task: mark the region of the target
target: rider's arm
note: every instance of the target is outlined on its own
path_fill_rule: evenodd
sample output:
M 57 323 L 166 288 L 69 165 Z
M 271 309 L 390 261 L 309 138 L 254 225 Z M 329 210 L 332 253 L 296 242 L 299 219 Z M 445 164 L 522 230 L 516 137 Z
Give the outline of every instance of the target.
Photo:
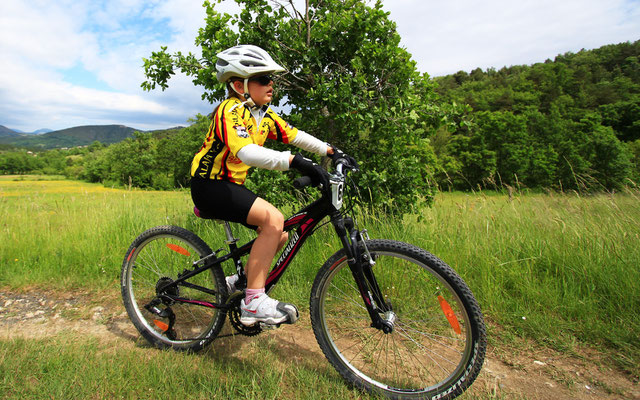
M 323 156 L 327 155 L 331 148 L 328 144 L 301 130 L 298 130 L 297 134 L 294 138 L 290 143 L 295 146 L 301 149 Z
M 289 151 L 282 152 L 266 148 L 252 143 L 244 146 L 237 152 L 237 156 L 241 161 L 249 166 L 275 170 L 285 171 L 289 169 L 291 154 Z
M 290 165 L 294 157 L 289 151 L 277 151 L 260 146 L 256 144 L 248 144 L 241 148 L 237 153 L 237 157 L 244 163 L 250 166 L 274 170 L 284 171 L 289 170 Z M 325 144 L 325 154 L 333 154 L 333 149 Z
M 284 143 L 291 144 L 301 149 L 323 156 L 332 154 L 332 149 L 330 145 L 301 130 L 291 126 L 272 110 L 270 108 L 267 112 L 267 117 L 273 120 L 272 128 L 268 136 L 271 139 L 279 141 Z
M 321 155 L 329 155 L 333 153 L 332 147 L 307 133 L 291 126 L 271 110 L 269 110 L 268 115 L 274 122 L 272 130 L 267 137 L 286 143 L 290 143 L 299 148 Z M 245 144 L 237 151 L 236 156 L 244 163 L 250 166 L 274 170 L 287 171 L 294 156 L 288 151 L 282 152 L 269 149 L 256 144 L 252 143 L 250 144 Z

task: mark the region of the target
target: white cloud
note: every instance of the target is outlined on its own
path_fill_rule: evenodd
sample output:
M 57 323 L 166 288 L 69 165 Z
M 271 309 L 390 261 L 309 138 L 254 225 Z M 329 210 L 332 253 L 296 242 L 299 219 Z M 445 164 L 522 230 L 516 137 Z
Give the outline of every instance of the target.
M 102 121 L 92 123 L 125 123 L 113 121 L 114 116 L 136 114 L 150 114 L 161 115 L 170 113 L 170 109 L 158 102 L 151 101 L 141 96 L 115 92 L 108 92 L 76 86 L 63 81 L 60 75 L 50 71 L 33 69 L 29 71 L 25 71 L 23 66 L 11 63 L 0 77 L 0 88 L 2 88 L 2 97 L 12 101 L 3 101 L 0 105 L 0 115 L 10 116 L 17 116 L 16 123 L 25 115 L 32 120 L 25 121 L 34 126 L 50 126 L 50 121 L 59 121 L 61 128 L 72 126 L 71 121 L 78 121 L 88 125 L 92 121 Z M 136 125 L 134 121 L 127 121 L 139 128 L 145 128 Z
M 19 57 L 31 63 L 63 68 L 72 66 L 82 56 L 83 52 L 95 51 L 96 43 L 92 35 L 79 31 L 78 14 L 73 7 L 66 9 L 67 5 L 53 4 L 46 2 L 26 2 L 11 0 L 3 2 L 0 8 L 0 54 Z
M 189 79 L 178 77 L 172 80 L 170 90 L 144 93 L 139 85 L 143 80 L 142 57 L 147 57 L 162 45 L 165 38 L 177 38 L 176 50 L 184 50 L 183 46 L 189 39 L 192 47 L 195 33 L 185 34 L 179 29 L 190 24 L 196 32 L 204 19 L 204 10 L 197 2 L 173 1 L 169 2 L 134 0 L 107 1 L 103 3 L 90 1 L 56 2 L 6 0 L 0 4 L 0 48 L 2 73 L 0 77 L 0 96 L 4 99 L 0 106 L 0 124 L 27 131 L 44 127 L 58 129 L 84 124 L 122 123 L 142 129 L 152 129 L 187 123 L 187 119 L 199 112 L 208 113 L 210 107 L 201 101 L 201 89 L 195 88 Z M 79 64 L 110 86 L 113 90 L 103 91 L 80 86 L 64 81 L 66 70 Z M 145 15 L 151 26 L 136 26 L 135 15 Z M 175 5 L 164 12 L 155 12 L 153 7 L 162 7 Z
M 0 119 L 0 124 L 27 131 L 43 128 L 59 129 L 81 124 L 116 123 L 143 129 L 159 128 L 181 124 L 197 113 L 209 113 L 212 106 L 201 101 L 202 88 L 194 87 L 190 78 L 181 76 L 172 77 L 169 90 L 163 91 L 143 92 L 139 85 L 143 80 L 142 59 L 166 44 L 171 52 L 200 52 L 193 44 L 199 28 L 204 25 L 205 13 L 201 0 L 0 0 Z M 443 1 L 403 0 L 384 0 L 383 6 L 397 23 L 403 44 L 413 55 L 420 70 L 434 76 L 466 70 L 539 62 L 562 53 L 640 38 L 640 5 L 637 0 L 533 0 L 480 2 L 469 0 Z M 66 71 L 72 68 L 85 68 L 112 90 L 99 90 L 69 81 Z M 220 11 L 235 12 L 238 8 L 234 1 L 228 0 L 215 7 Z M 304 9 L 302 0 L 294 0 L 299 9 Z
M 621 0 L 602 1 L 598 0 L 522 0 L 518 1 L 500 0 L 482 2 L 467 0 L 429 2 L 428 1 L 385 1 L 383 7 L 397 23 L 402 42 L 413 55 L 420 70 L 435 76 L 478 67 L 487 68 L 541 62 L 558 54 L 583 48 L 595 48 L 606 44 L 637 40 L 640 35 L 640 7 L 638 3 Z

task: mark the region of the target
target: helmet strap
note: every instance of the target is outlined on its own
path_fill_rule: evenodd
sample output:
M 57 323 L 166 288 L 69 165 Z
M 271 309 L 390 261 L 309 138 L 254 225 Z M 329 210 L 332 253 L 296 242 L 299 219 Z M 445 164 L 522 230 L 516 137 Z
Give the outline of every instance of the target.
M 244 93 L 239 92 L 235 87 L 235 85 L 231 84 L 232 89 L 239 95 L 243 97 L 245 100 L 242 104 L 246 105 L 247 106 L 252 109 L 260 109 L 261 107 L 255 104 L 249 93 L 248 85 L 249 79 L 250 78 L 245 78 L 244 81 Z
M 259 109 L 260 107 L 255 104 L 249 93 L 248 82 L 249 82 L 249 78 L 245 78 L 244 81 L 244 92 L 243 97 L 247 100 L 243 103 L 248 106 L 252 109 Z

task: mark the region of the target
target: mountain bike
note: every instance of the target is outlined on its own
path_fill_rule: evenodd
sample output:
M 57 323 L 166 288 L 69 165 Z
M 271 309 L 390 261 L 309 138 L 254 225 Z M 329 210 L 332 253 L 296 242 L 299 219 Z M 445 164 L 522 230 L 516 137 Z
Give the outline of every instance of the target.
M 352 217 L 359 191 L 350 174 L 358 169 L 344 159 L 337 159 L 333 173 L 329 174 L 329 183 L 312 202 L 284 221 L 284 229 L 290 232 L 288 241 L 267 277 L 266 288 L 268 293 L 284 274 L 307 239 L 323 225 L 331 223 L 342 246 L 319 268 L 311 289 L 310 302 L 311 325 L 319 346 L 330 363 L 346 381 L 363 390 L 396 399 L 424 399 L 454 398 L 470 386 L 480 372 L 486 351 L 486 332 L 481 310 L 470 289 L 452 268 L 430 253 L 414 245 L 392 240 L 371 239 Z M 177 226 L 160 226 L 149 229 L 138 236 L 127 250 L 122 266 L 121 287 L 124 304 L 130 319 L 143 337 L 156 347 L 192 351 L 201 350 L 213 341 L 222 329 L 226 316 L 237 333 L 252 337 L 268 327 L 258 324 L 249 327 L 240 323 L 240 302 L 244 295 L 242 291 L 228 293 L 222 263 L 232 262 L 240 278 L 236 287 L 246 287 L 242 257 L 248 255 L 255 240 L 239 246 L 229 224 L 224 222 L 227 250 L 223 248 L 214 251 L 196 234 Z M 312 183 L 310 177 L 302 177 L 293 182 L 300 189 Z

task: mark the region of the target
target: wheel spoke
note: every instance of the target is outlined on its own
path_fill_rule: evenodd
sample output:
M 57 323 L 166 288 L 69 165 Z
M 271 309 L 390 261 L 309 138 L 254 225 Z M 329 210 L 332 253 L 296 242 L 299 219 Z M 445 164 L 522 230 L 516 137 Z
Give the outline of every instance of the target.
M 131 246 L 136 249 L 132 257 L 123 263 L 123 293 L 125 304 L 135 326 L 149 341 L 159 346 L 169 346 L 198 350 L 215 337 L 222 327 L 225 315 L 218 309 L 207 308 L 196 304 L 180 302 L 175 303 L 157 294 L 157 289 L 173 281 L 184 271 L 192 268 L 193 262 L 212 252 L 197 236 L 181 228 L 173 227 L 158 227 L 143 233 Z M 224 281 L 224 277 L 219 266 L 203 271 L 188 280 L 194 286 L 187 285 L 169 286 L 167 293 L 190 299 L 217 303 L 223 301 L 218 289 Z M 149 312 L 144 307 L 156 298 L 163 301 L 155 306 L 162 312 L 171 313 L 175 316 L 171 331 L 165 331 L 172 321 Z M 207 337 L 207 341 L 201 341 L 202 337 Z M 198 240 L 202 245 L 194 244 Z M 213 330 L 215 334 L 209 334 Z
M 379 240 L 368 242 L 367 247 L 377 256 L 374 274 L 385 301 L 395 313 L 394 330 L 386 334 L 370 325 L 370 318 L 346 260 L 337 265 L 331 258 L 318 274 L 312 296 L 312 314 L 319 318 L 320 328 L 314 321 L 314 330 L 321 346 L 336 369 L 362 385 L 393 394 L 394 397 L 401 397 L 404 391 L 428 393 L 431 397 L 455 387 L 466 388 L 475 378 L 483 360 L 486 342 L 481 314 L 462 308 L 463 304 L 477 303 L 460 278 L 447 279 L 455 274 L 446 264 L 414 247 L 396 242 Z M 441 306 L 443 297 L 452 308 L 463 332 L 456 335 Z M 471 346 L 470 323 L 479 326 L 481 347 Z M 474 362 L 472 377 L 462 382 L 456 382 L 462 370 L 469 370 L 469 362 Z M 334 255 L 340 259 L 345 260 L 343 255 Z M 465 303 L 459 298 L 466 295 Z
M 404 324 L 400 322 L 396 322 L 396 326 L 404 327 L 404 330 L 414 332 L 432 341 L 442 345 L 442 346 L 462 354 L 460 351 L 455 349 L 450 346 L 445 344 L 437 339 L 445 339 L 449 341 L 456 341 L 461 343 L 465 341 L 461 338 L 454 338 L 456 337 L 438 335 L 430 333 L 422 332 L 414 328 Z

